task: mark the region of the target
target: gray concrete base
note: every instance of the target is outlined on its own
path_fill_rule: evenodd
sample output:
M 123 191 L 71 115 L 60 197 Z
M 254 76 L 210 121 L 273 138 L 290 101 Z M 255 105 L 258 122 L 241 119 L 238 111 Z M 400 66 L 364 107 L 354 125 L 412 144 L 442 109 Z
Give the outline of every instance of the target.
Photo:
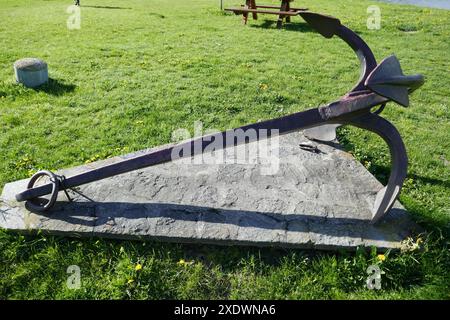
M 376 246 L 381 249 L 400 248 L 402 240 L 421 230 L 411 220 L 404 208 L 398 202 L 382 221 L 375 225 L 370 225 L 371 209 L 377 192 L 382 186 L 368 171 L 349 154 L 339 149 L 337 145 L 316 144 L 319 153 L 303 150 L 299 143 L 312 143 L 299 132 L 280 137 L 279 155 L 280 159 L 279 170 L 268 175 L 263 163 L 247 164 L 226 164 L 206 165 L 177 161 L 124 174 L 79 187 L 82 195 L 69 191 L 75 202 L 68 203 L 64 193 L 60 192 L 57 204 L 51 212 L 43 214 L 30 213 L 23 204 L 16 202 L 14 196 L 25 188 L 27 180 L 10 183 L 4 187 L 0 204 L 0 227 L 24 232 L 40 230 L 53 234 L 72 236 L 96 236 L 129 239 L 150 239 L 180 242 L 211 243 L 228 245 L 239 244 L 247 245 L 331 249 L 341 248 L 353 249 L 359 246 Z M 93 163 L 59 172 L 67 176 L 132 156 L 127 155 Z M 227 152 L 227 159 L 233 158 Z
M 42 60 L 35 58 L 26 58 L 15 61 L 14 66 L 15 76 L 16 82 L 21 83 L 25 86 L 31 88 L 35 88 L 43 84 L 48 82 L 48 67 L 46 62 Z

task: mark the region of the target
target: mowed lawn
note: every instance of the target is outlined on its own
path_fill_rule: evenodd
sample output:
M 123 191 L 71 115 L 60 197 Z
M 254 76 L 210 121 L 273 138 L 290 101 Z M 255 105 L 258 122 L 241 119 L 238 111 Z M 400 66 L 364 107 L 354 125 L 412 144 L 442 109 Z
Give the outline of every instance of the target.
M 276 29 L 274 16 L 263 16 L 243 27 L 240 17 L 222 13 L 215 0 L 81 0 L 81 30 L 68 30 L 67 25 L 69 0 L 0 0 L 0 189 L 8 182 L 28 177 L 39 169 L 55 170 L 170 142 L 173 130 L 181 128 L 193 129 L 194 121 L 202 120 L 205 128 L 225 129 L 306 109 L 334 100 L 351 88 L 358 78 L 358 62 L 350 48 L 337 39 L 325 40 L 297 17 L 281 31 Z M 367 41 L 379 61 L 395 52 L 406 74 L 423 73 L 427 83 L 411 97 L 411 107 L 406 109 L 391 103 L 382 114 L 394 123 L 403 136 L 409 155 L 409 172 L 400 200 L 416 221 L 426 229 L 427 234 L 410 240 L 411 251 L 387 252 L 383 258 L 376 249 L 353 252 L 329 252 L 248 248 L 89 239 L 67 239 L 42 235 L 26 236 L 0 230 L 0 298 L 84 298 L 91 299 L 124 298 L 303 299 L 369 299 L 450 298 L 450 255 L 449 251 L 450 207 L 450 11 L 387 4 L 371 1 L 296 0 L 294 4 L 338 17 Z M 385 144 L 372 134 L 352 128 L 342 128 L 338 138 L 381 182 L 386 183 L 390 158 Z M 50 83 L 39 90 L 26 89 L 14 83 L 12 66 L 15 60 L 29 56 L 42 58 L 49 63 Z M 383 271 L 381 291 L 366 289 L 367 267 L 377 263 Z M 381 30 L 367 30 L 367 7 L 374 4 L 381 8 Z M 70 264 L 81 267 L 81 288 L 73 290 L 66 286 Z M 237 5 L 242 1 L 225 1 L 226 6 Z

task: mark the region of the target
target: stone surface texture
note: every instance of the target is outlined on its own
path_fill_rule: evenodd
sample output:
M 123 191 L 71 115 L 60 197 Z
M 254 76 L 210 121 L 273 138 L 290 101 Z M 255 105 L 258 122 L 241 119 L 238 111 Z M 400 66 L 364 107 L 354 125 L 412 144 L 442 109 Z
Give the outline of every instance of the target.
M 40 230 L 53 234 L 72 236 L 97 236 L 114 238 L 222 244 L 227 245 L 239 244 L 246 245 L 308 248 L 315 249 L 354 249 L 358 246 L 376 246 L 381 249 L 400 248 L 403 240 L 421 230 L 413 223 L 404 208 L 397 202 L 389 214 L 374 226 L 370 224 L 372 206 L 377 192 L 382 186 L 368 171 L 349 154 L 341 150 L 337 144 L 321 144 L 307 140 L 302 133 L 297 132 L 279 137 L 279 148 L 271 138 L 269 149 L 273 154 L 278 153 L 280 161 L 278 170 L 274 170 L 274 161 L 260 158 L 252 163 L 236 163 L 232 149 L 226 151 L 224 164 L 201 164 L 201 156 L 185 160 L 180 160 L 120 175 L 85 185 L 69 192 L 74 201 L 69 203 L 64 193 L 60 192 L 56 206 L 50 212 L 37 214 L 29 212 L 23 204 L 15 201 L 15 194 L 25 189 L 28 179 L 6 184 L 0 200 L 0 227 L 24 232 Z M 66 177 L 139 154 L 139 153 L 109 159 L 61 171 Z M 218 162 L 224 154 L 218 152 L 203 156 L 203 162 Z M 306 151 L 299 146 L 303 143 L 317 146 L 316 152 Z M 242 148 L 251 148 L 251 145 L 236 147 L 234 154 L 241 154 Z
M 47 63 L 42 60 L 35 58 L 25 58 L 23 59 L 17 60 L 14 64 L 15 77 L 17 82 L 21 83 L 25 86 L 30 88 L 34 88 L 40 86 L 48 81 L 48 68 Z

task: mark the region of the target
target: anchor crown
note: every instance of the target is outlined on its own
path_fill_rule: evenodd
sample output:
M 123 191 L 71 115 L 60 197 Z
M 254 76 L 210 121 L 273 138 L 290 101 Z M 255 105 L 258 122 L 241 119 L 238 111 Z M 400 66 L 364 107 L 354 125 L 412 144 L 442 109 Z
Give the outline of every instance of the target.
M 405 107 L 409 107 L 409 94 L 424 84 L 424 76 L 420 74 L 409 76 L 404 75 L 399 61 L 395 55 L 391 55 L 382 61 L 369 75 L 365 82 L 365 85 L 374 92 L 395 102 Z

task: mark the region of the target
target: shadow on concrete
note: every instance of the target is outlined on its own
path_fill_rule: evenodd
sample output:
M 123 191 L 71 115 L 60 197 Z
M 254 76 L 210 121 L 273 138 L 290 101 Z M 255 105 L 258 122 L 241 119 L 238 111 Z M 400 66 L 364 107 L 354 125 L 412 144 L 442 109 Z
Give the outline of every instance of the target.
M 35 213 L 40 215 L 71 224 L 90 227 L 99 227 L 114 224 L 116 219 L 120 218 L 133 219 L 161 219 L 162 223 L 171 223 L 175 221 L 186 221 L 200 223 L 211 223 L 220 225 L 229 224 L 244 228 L 254 228 L 283 231 L 287 229 L 292 232 L 311 232 L 321 235 L 340 237 L 362 238 L 377 240 L 388 240 L 387 236 L 396 234 L 392 231 L 398 230 L 400 224 L 404 232 L 409 233 L 412 229 L 408 226 L 413 226 L 405 210 L 395 208 L 384 218 L 382 222 L 375 225 L 370 224 L 370 218 L 366 219 L 327 217 L 308 214 L 284 214 L 228 209 L 222 209 L 200 206 L 163 203 L 93 202 L 57 202 L 51 211 L 46 213 Z

